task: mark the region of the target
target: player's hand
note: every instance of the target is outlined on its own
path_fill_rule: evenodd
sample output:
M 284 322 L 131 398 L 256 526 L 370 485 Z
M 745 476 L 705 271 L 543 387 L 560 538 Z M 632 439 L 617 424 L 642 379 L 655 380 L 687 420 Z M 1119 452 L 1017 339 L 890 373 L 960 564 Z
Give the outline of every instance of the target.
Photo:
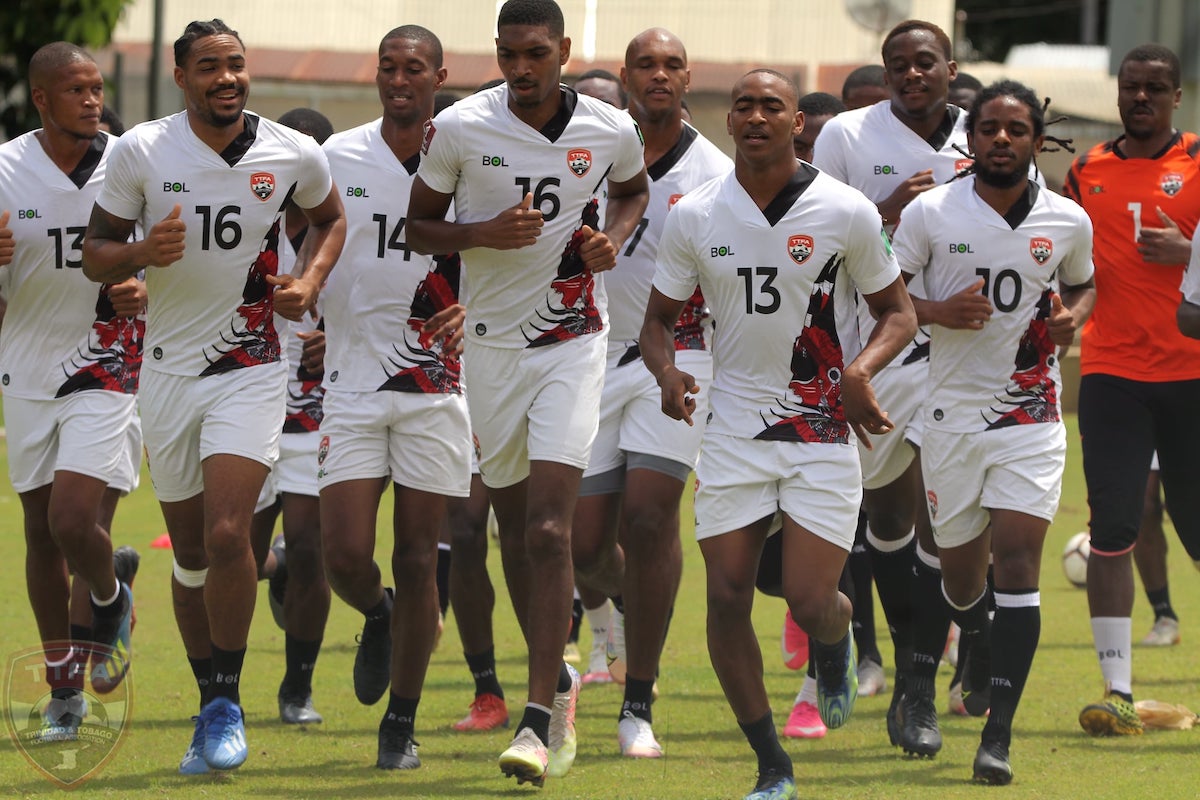
M 915 173 L 900 184 L 878 207 L 881 216 L 886 220 L 888 224 L 895 225 L 898 221 L 902 211 L 916 196 L 936 186 L 931 168 Z
M 318 294 L 318 288 L 303 278 L 297 278 L 289 274 L 283 275 L 266 275 L 267 283 L 275 287 L 273 300 L 275 312 L 292 321 L 300 321 L 305 313 L 314 307 Z
M 503 211 L 490 221 L 479 224 L 473 245 L 487 247 L 499 250 L 510 250 L 531 246 L 536 242 L 544 224 L 542 211 L 532 207 L 533 193 L 527 193 L 520 203 Z
M 843 406 L 847 420 L 857 436 L 869 450 L 874 448 L 868 435 L 882 435 L 891 432 L 895 427 L 883 409 L 879 405 L 868 377 L 852 365 L 844 371 L 841 384 Z
M 585 225 L 580 228 L 583 239 L 579 250 L 579 254 L 586 268 L 594 273 L 610 270 L 616 266 L 616 249 L 612 242 L 604 232 L 594 230 L 589 226 Z
M 318 330 L 300 331 L 295 334 L 302 342 L 302 348 L 300 362 L 301 369 L 312 379 L 320 379 L 324 373 L 324 357 L 326 350 L 326 337 L 324 331 Z
M 444 354 L 456 356 L 461 354 L 464 333 L 463 326 L 465 322 L 466 310 L 462 304 L 454 304 L 436 313 L 425 322 L 422 328 L 422 340 L 431 343 L 440 343 Z
M 1061 347 L 1066 347 L 1073 343 L 1077 327 L 1076 319 L 1072 311 L 1065 307 L 1059 295 L 1055 292 L 1051 297 L 1051 308 L 1047 323 L 1047 331 L 1053 343 Z
M 177 203 L 167 216 L 151 227 L 142 244 L 147 251 L 146 266 L 165 267 L 183 258 L 186 235 L 186 224 L 181 218 L 182 207 Z
M 1138 240 L 1138 250 L 1145 262 L 1170 265 L 1185 264 L 1189 261 L 1191 253 L 1191 244 L 1189 239 L 1183 235 L 1176 223 L 1158 207 L 1156 207 L 1157 216 L 1163 224 L 1162 228 L 1142 227 Z
M 950 329 L 969 330 L 981 330 L 993 314 L 993 305 L 982 293 L 985 282 L 984 278 L 980 277 L 965 289 L 935 304 L 937 315 L 934 323 Z
M 147 296 L 145 285 L 141 280 L 134 277 L 120 283 L 109 285 L 108 296 L 114 311 L 119 316 L 129 318 L 134 317 L 146 311 Z
M 661 406 L 663 413 L 674 419 L 681 420 L 690 426 L 694 425 L 692 414 L 696 407 L 695 395 L 699 393 L 700 389 L 694 377 L 671 365 L 666 368 L 658 379 L 661 390 Z
M 8 226 L 10 218 L 10 212 L 6 210 L 0 215 L 0 266 L 5 266 L 11 263 L 15 250 L 15 244 L 12 230 Z

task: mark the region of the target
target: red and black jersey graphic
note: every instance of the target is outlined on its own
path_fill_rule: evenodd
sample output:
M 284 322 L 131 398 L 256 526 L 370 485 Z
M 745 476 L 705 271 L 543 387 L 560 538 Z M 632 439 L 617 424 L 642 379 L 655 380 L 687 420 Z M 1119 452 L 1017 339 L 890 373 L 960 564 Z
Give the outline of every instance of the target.
M 81 347 L 70 365 L 76 369 L 57 390 L 56 397 L 60 398 L 76 392 L 97 389 L 131 394 L 137 391 L 141 363 L 145 321 L 139 317 L 121 317 L 115 313 L 109 296 L 110 284 L 103 284 L 99 290 L 95 310 L 96 317 L 89 334 L 86 353 Z
M 704 323 L 711 315 L 698 285 L 692 296 L 687 300 L 674 329 L 674 343 L 676 351 L 691 350 L 707 350 L 704 333 Z
M 995 398 L 1000 405 L 991 409 L 997 416 L 988 421 L 987 430 L 1026 424 L 1056 422 L 1060 420 L 1056 385 L 1050 369 L 1055 362 L 1056 347 L 1050 337 L 1047 327 L 1051 306 L 1052 289 L 1047 288 L 1042 293 L 1036 306 L 1034 316 L 1018 345 L 1013 372 L 1004 393 Z
M 390 391 L 441 394 L 460 394 L 461 363 L 456 355 L 444 352 L 441 343 L 431 341 L 429 335 L 423 331 L 424 324 L 437 313 L 457 303 L 460 283 L 461 261 L 457 254 L 434 257 L 434 267 L 419 284 L 414 294 L 407 323 L 408 329 L 417 334 L 415 346 L 407 337 L 403 337 L 404 353 L 393 344 L 396 355 L 383 367 L 390 377 L 379 387 L 377 391 Z
M 282 217 L 277 217 L 267 234 L 258 255 L 248 271 L 242 295 L 243 301 L 229 323 L 229 330 L 221 333 L 222 342 L 228 347 L 216 347 L 218 357 L 209 359 L 209 366 L 201 373 L 202 377 L 227 372 L 233 370 L 280 361 L 280 342 L 274 324 L 273 286 L 267 283 L 266 276 L 278 274 L 280 229 Z
M 573 233 L 563 251 L 555 280 L 551 284 L 551 289 L 560 298 L 557 305 L 551 303 L 548 296 L 545 309 L 538 312 L 539 317 L 549 327 L 531 326 L 540 334 L 533 338 L 526 334 L 527 348 L 541 347 L 584 335 L 601 331 L 603 327 L 600 314 L 594 303 L 594 278 L 592 272 L 584 267 L 579 251 L 583 243 L 582 227 L 586 225 L 595 231 L 599 231 L 598 200 L 592 197 L 582 212 L 580 224 Z
M 282 430 L 286 433 L 298 433 L 317 431 L 323 418 L 323 404 L 324 390 L 322 385 L 323 371 L 315 373 L 311 372 L 301 363 L 296 368 L 288 383 L 285 418 Z M 324 318 L 317 322 L 316 330 L 325 331 Z
M 761 440 L 843 443 L 849 442 L 849 429 L 842 404 L 840 383 L 844 366 L 844 361 L 836 326 L 834 291 L 838 271 L 845 258 L 835 253 L 826 263 L 813 285 L 803 329 L 795 341 L 791 363 L 792 380 L 785 395 L 769 413 L 761 415 L 768 427 L 754 438 Z

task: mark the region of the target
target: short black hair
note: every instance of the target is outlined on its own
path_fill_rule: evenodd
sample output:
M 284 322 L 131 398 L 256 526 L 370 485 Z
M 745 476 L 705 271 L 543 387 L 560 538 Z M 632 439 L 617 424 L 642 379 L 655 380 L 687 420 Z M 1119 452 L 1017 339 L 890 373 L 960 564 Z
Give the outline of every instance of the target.
M 934 23 L 923 20 L 910 19 L 902 22 L 891 29 L 885 38 L 881 47 L 881 54 L 886 63 L 888 47 L 892 40 L 899 36 L 916 31 L 925 31 L 931 33 L 938 43 L 948 61 L 953 58 L 953 49 L 949 38 L 943 29 Z
M 735 87 L 751 75 L 759 74 L 763 74 L 771 76 L 781 80 L 792 93 L 795 98 L 799 99 L 798 85 L 793 79 L 779 71 L 768 68 L 756 68 L 748 71 L 735 83 Z M 733 95 L 732 99 L 736 99 L 736 95 Z
M 1118 72 L 1118 77 L 1127 62 L 1161 62 L 1167 65 L 1172 84 L 1172 88 L 1177 89 L 1181 87 L 1181 65 L 1178 56 L 1170 49 L 1160 44 L 1152 43 L 1140 45 L 1131 50 L 1123 57 Z
M 949 86 L 950 90 L 969 90 L 977 92 L 983 90 L 983 85 L 980 80 L 966 72 L 959 71 L 954 79 L 950 81 Z
M 1033 125 L 1034 138 L 1041 136 L 1046 130 L 1043 105 L 1033 90 L 1019 82 L 1011 80 L 1001 80 L 986 87 L 981 90 L 968 111 L 966 122 L 967 131 L 973 133 L 980 116 L 983 105 L 999 97 L 1012 97 L 1028 107 Z
M 245 48 L 238 32 L 232 29 L 222 20 L 217 18 L 207 21 L 194 21 L 188 24 L 184 32 L 174 43 L 174 51 L 175 65 L 182 68 L 193 45 L 197 40 L 211 36 L 224 34 L 233 36 Z
M 879 64 L 869 64 L 855 68 L 846 78 L 841 89 L 842 99 L 845 100 L 853 90 L 865 86 L 886 87 L 884 68 Z
M 828 116 L 835 116 L 847 110 L 846 106 L 840 99 L 831 94 L 823 92 L 812 92 L 801 97 L 798 102 L 798 110 L 809 116 L 817 117 Z
M 51 73 L 71 64 L 79 62 L 88 62 L 95 63 L 93 57 L 86 51 L 78 45 L 64 41 L 57 41 L 43 46 L 36 51 L 31 58 L 28 68 L 28 74 L 31 86 L 41 88 L 42 83 L 48 79 Z
M 393 39 L 402 39 L 425 43 L 430 47 L 434 68 L 440 70 L 443 65 L 444 55 L 442 43 L 434 33 L 420 25 L 408 24 L 392 29 L 381 39 L 379 50 L 382 54 L 383 43 Z
M 302 107 L 289 110 L 278 118 L 278 123 L 297 131 L 308 135 L 315 139 L 318 144 L 323 144 L 334 132 L 332 124 L 325 115 L 311 108 Z
M 493 78 L 479 85 L 475 91 L 477 93 L 491 89 L 506 83 L 506 81 L 502 78 Z
M 455 103 L 461 98 L 458 94 L 448 91 L 437 91 L 434 96 L 434 116 Z
M 552 36 L 560 39 L 565 36 L 565 22 L 560 8 L 554 0 L 507 0 L 500 9 L 497 20 L 497 28 L 511 25 L 546 26 Z
M 114 136 L 122 136 L 127 131 L 121 118 L 107 105 L 102 108 L 100 119 L 101 124 L 107 124 L 109 127 L 109 132 Z
M 576 84 L 584 80 L 595 79 L 609 81 L 615 83 L 617 88 L 617 92 L 623 107 L 628 105 L 628 95 L 619 77 L 606 69 L 595 68 L 587 71 L 579 76 L 576 80 Z

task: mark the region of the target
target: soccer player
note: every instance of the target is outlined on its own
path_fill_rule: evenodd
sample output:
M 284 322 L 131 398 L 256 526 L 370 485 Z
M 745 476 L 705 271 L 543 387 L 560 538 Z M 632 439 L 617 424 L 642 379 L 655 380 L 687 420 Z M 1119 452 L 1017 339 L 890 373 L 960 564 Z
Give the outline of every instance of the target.
M 884 369 L 875 387 L 897 430 L 870 450 L 861 447 L 865 507 L 870 521 L 866 537 L 876 585 L 894 642 L 896 674 L 891 705 L 887 714 L 889 739 L 907 752 L 932 757 L 942 745 L 934 706 L 936 670 L 946 642 L 950 612 L 944 601 L 936 547 L 930 532 L 917 449 L 920 443 L 920 408 L 924 400 L 928 370 L 928 338 L 921 333 L 903 356 Z M 816 144 L 814 165 L 861 191 L 875 203 L 886 227 L 893 230 L 904 208 L 914 197 L 951 178 L 968 163 L 963 111 L 947 103 L 948 86 L 956 71 L 947 34 L 932 23 L 913 19 L 895 26 L 884 39 L 881 52 L 891 99 L 834 117 L 824 128 Z M 874 323 L 865 309 L 859 308 L 860 329 L 868 334 Z M 986 711 L 985 687 L 981 687 L 972 707 Z M 981 632 L 963 639 L 964 651 L 975 641 L 986 641 Z M 920 295 L 919 279 L 909 287 Z
M 878 64 L 867 64 L 859 67 L 852 71 L 844 81 L 841 91 L 842 101 L 848 110 L 854 110 L 876 104 L 891 97 L 891 91 L 882 66 Z
M 950 82 L 949 89 L 948 102 L 961 108 L 965 111 L 970 109 L 983 88 L 982 84 L 977 78 L 960 70 Z
M 1125 54 L 1118 71 L 1118 107 L 1125 133 L 1115 140 L 1101 144 L 1074 160 L 1063 190 L 1089 213 L 1096 232 L 1096 305 L 1082 335 L 1079 421 L 1089 505 L 1092 554 L 1088 564 L 1088 596 L 1093 637 L 1105 683 L 1105 697 L 1082 710 L 1079 724 L 1092 735 L 1141 734 L 1143 727 L 1132 703 L 1131 625 L 1134 585 L 1130 552 L 1136 543 L 1152 454 L 1157 451 L 1166 507 L 1192 561 L 1200 561 L 1200 456 L 1200 422 L 1193 413 L 1200 399 L 1200 343 L 1183 336 L 1175 323 L 1184 268 L 1193 254 L 1190 243 L 1200 215 L 1200 136 L 1175 130 L 1171 118 L 1181 99 L 1179 57 L 1160 45 L 1143 45 Z
M 853 708 L 857 684 L 849 600 L 836 589 L 858 519 L 862 475 L 853 438 L 886 434 L 893 425 L 875 400 L 870 379 L 905 347 L 916 331 L 916 317 L 874 207 L 860 194 L 794 157 L 793 138 L 802 123 L 797 111 L 798 91 L 788 78 L 771 70 L 754 70 L 734 84 L 728 126 L 736 148 L 734 171 L 683 196 L 666 220 L 640 343 L 643 359 L 661 387 L 661 405 L 665 414 L 692 424 L 698 407 L 696 378 L 675 364 L 674 326 L 699 283 L 719 334 L 710 402 L 711 414 L 697 470 L 696 531 L 707 572 L 709 653 L 729 703 L 758 760 L 759 780 L 747 800 L 797 797 L 791 761 L 778 742 L 763 681 L 762 657 L 750 617 L 758 563 L 773 515 L 783 514 L 783 591 L 796 622 L 812 635 L 822 718 L 828 727 L 841 727 Z M 853 309 L 856 288 L 879 319 L 873 335 L 859 352 Z
M 412 191 L 408 221 L 409 245 L 420 252 L 462 252 L 472 302 L 464 358 L 470 390 L 472 427 L 481 444 L 481 473 L 497 515 L 507 583 L 529 649 L 529 700 L 511 746 L 499 758 L 504 773 L 537 784 L 566 773 L 575 756 L 574 708 L 579 676 L 562 661 L 572 601 L 571 520 L 580 481 L 596 432 L 607 335 L 605 318 L 595 302 L 595 273 L 610 269 L 642 217 L 648 197 L 640 137 L 629 115 L 560 85 L 561 71 L 571 54 L 562 14 L 554 0 L 507 0 L 497 17 L 496 60 L 507 84 L 474 95 L 445 110 L 426 130 L 425 152 Z M 601 231 L 597 205 L 607 180 L 607 220 Z M 453 199 L 456 220 L 443 219 Z
M 682 571 L 679 519 L 679 501 L 699 452 L 712 369 L 711 324 L 703 295 L 695 291 L 673 332 L 677 360 L 701 385 L 699 424 L 690 426 L 661 414 L 661 392 L 642 362 L 638 341 L 663 226 L 674 203 L 694 188 L 731 170 L 731 160 L 682 119 L 680 104 L 690 81 L 686 49 L 677 36 L 659 27 L 639 33 L 627 46 L 621 78 L 630 98 L 629 112 L 645 137 L 644 157 L 650 182 L 650 202 L 635 232 L 618 255 L 616 269 L 605 277 L 611 326 L 598 435 L 581 486 L 573 530 L 576 569 L 582 580 L 623 600 L 623 650 L 609 651 L 625 663 L 613 663 L 614 677 L 624 677 L 624 700 L 618 718 L 618 740 L 623 756 L 657 758 L 663 752 L 652 731 L 651 702 L 667 625 Z M 623 571 L 617 541 L 624 553 Z
M 915 300 L 921 318 L 939 320 L 931 329 L 931 356 L 921 461 L 934 533 L 942 560 L 945 594 L 963 631 L 986 627 L 988 565 L 994 553 L 996 612 L 991 628 L 991 707 L 974 764 L 975 781 L 1003 785 L 1013 780 L 1009 757 L 1013 719 L 1034 657 L 1040 633 L 1039 575 L 1044 537 L 1057 509 L 1066 454 L 1065 428 L 1058 399 L 1061 386 L 1056 348 L 1070 344 L 1093 305 L 1091 224 L 1080 208 L 1029 180 L 1030 165 L 1043 143 L 1045 126 L 1041 102 L 1028 87 L 1006 80 L 983 89 L 967 116 L 968 141 L 975 159 L 973 176 L 918 196 L 906 209 L 894 245 L 899 266 L 907 276 L 923 275 L 927 300 Z M 964 302 L 963 291 L 983 280 L 976 301 Z
M 383 118 L 331 137 L 325 146 L 335 181 L 346 189 L 347 244 L 326 293 L 327 352 L 326 409 L 319 456 L 322 527 L 330 581 L 337 595 L 366 616 L 354 671 L 355 694 L 363 704 L 374 704 L 392 686 L 379 728 L 377 768 L 412 769 L 420 766 L 413 737 L 416 713 L 439 618 L 436 572 L 438 540 L 446 514 L 446 496 L 466 497 L 469 493 L 471 437 L 456 348 L 436 337 L 430 323 L 436 313 L 458 307 L 459 263 L 456 257 L 415 256 L 405 241 L 410 186 L 418 167 L 424 127 L 432 115 L 434 95 L 446 79 L 441 41 L 425 28 L 409 24 L 388 32 L 380 42 L 376 82 L 383 110 Z M 374 558 L 376 516 L 381 493 L 390 480 L 395 496 L 392 590 L 385 590 Z
M 115 140 L 99 130 L 104 83 L 93 57 L 75 45 L 56 41 L 37 50 L 29 63 L 30 96 L 43 126 L 0 146 L 0 287 L 9 304 L 0 341 L 0 369 L 11 481 L 21 501 L 24 518 L 28 595 L 44 650 L 51 696 L 42 734 L 44 740 L 75 740 L 80 722 L 88 713 L 83 687 L 90 651 L 92 688 L 100 694 L 114 690 L 130 668 L 131 591 L 115 574 L 109 531 L 118 499 L 137 486 L 141 439 L 135 407 L 144 325 L 145 289 L 132 275 L 98 288 L 80 273 L 80 248 L 86 221 L 103 181 Z M 71 601 L 71 573 L 87 588 Z M 78 624 L 90 615 L 92 627 Z
M 846 106 L 835 96 L 822 92 L 813 92 L 802 96 L 798 102 L 799 110 L 805 114 L 803 130 L 794 138 L 794 149 L 796 158 L 812 163 L 815 142 L 826 122 L 846 110 Z
M 311 307 L 340 250 L 346 226 L 321 148 L 309 137 L 244 111 L 250 84 L 244 47 L 237 33 L 220 20 L 190 22 L 175 44 L 175 82 L 184 93 L 185 111 L 137 126 L 118 139 L 84 239 L 83 269 L 92 281 L 122 280 L 145 268 L 149 305 L 139 405 L 154 485 L 174 548 L 173 594 L 180 632 L 203 698 L 192 741 L 179 768 L 185 774 L 237 768 L 247 757 L 239 685 L 256 594 L 256 567 L 250 544 L 250 521 L 258 494 L 278 451 L 287 377 L 273 314 L 296 320 Z M 300 277 L 277 274 L 284 204 L 290 198 L 309 219 L 310 257 Z M 139 242 L 126 241 L 139 220 L 146 237 Z
M 609 104 L 618 109 L 625 109 L 628 105 L 628 95 L 620 78 L 607 70 L 599 69 L 592 69 L 582 74 L 577 80 L 574 88 L 580 93 L 600 100 Z

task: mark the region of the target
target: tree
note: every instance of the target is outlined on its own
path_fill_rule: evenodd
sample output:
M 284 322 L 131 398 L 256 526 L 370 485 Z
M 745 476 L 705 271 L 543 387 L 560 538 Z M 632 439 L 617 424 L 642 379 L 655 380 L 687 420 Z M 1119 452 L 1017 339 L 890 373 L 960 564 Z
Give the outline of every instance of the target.
M 133 0 L 60 0 L 54 3 L 43 0 L 6 0 L 0 6 L 0 78 L 0 126 L 9 139 L 39 126 L 37 114 L 27 97 L 27 69 L 30 58 L 39 47 L 54 41 L 68 41 L 90 49 L 101 48 L 109 44 L 122 12 Z

